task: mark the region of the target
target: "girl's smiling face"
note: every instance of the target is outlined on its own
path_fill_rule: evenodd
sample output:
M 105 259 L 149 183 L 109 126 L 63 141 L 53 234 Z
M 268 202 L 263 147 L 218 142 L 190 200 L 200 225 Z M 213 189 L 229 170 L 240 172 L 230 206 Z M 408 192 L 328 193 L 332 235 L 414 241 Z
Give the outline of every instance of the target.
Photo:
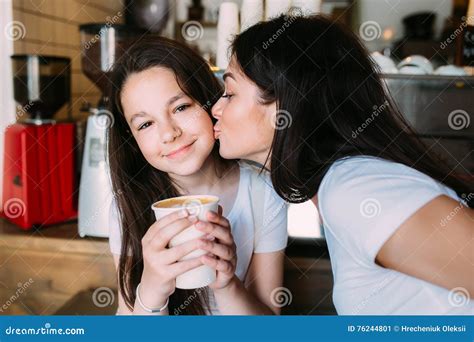
M 211 118 L 201 105 L 184 93 L 179 86 L 174 73 L 168 69 L 160 67 L 154 67 L 140 72 L 131 74 L 126 80 L 121 93 L 121 103 L 126 120 L 135 139 L 144 157 L 153 167 L 167 173 L 184 176 L 193 174 L 199 170 L 211 153 L 215 142 L 213 134 L 213 124 Z
M 274 122 L 276 110 L 276 103 L 263 104 L 260 98 L 258 87 L 243 74 L 234 59 L 232 59 L 224 75 L 225 93 L 217 103 L 212 107 L 212 115 L 218 120 L 214 128 L 215 132 L 215 136 L 220 142 L 219 154 L 226 159 L 235 159 L 239 158 L 252 160 L 264 165 L 270 150 L 274 134 Z

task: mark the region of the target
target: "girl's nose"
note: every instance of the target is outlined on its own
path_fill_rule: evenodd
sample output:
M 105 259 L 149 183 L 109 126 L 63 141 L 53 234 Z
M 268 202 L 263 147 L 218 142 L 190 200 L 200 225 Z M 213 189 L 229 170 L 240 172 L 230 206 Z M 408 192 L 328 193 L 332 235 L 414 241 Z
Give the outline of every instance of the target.
M 170 143 L 174 141 L 180 136 L 182 135 L 182 130 L 177 126 L 173 124 L 169 123 L 168 124 L 162 123 L 160 132 L 159 133 L 161 137 L 162 142 L 166 144 L 166 143 Z

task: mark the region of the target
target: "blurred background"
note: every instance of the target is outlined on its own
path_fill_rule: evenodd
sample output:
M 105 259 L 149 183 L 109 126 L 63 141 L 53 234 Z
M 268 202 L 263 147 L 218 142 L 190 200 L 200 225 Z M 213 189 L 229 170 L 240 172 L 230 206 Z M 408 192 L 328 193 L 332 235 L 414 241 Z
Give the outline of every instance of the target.
M 3 217 L 0 222 L 0 314 L 113 314 L 116 306 L 116 279 L 107 243 L 109 206 L 116 194 L 112 193 L 105 162 L 105 131 L 113 123 L 107 109 L 107 96 L 109 69 L 131 44 L 148 35 L 158 35 L 177 40 L 192 47 L 209 62 L 209 67 L 220 77 L 228 62 L 227 48 L 232 37 L 253 24 L 280 14 L 297 15 L 323 14 L 351 28 L 364 42 L 397 104 L 429 148 L 441 155 L 459 176 L 472 181 L 474 172 L 474 128 L 471 122 L 474 105 L 474 1 L 464 0 L 242 0 L 238 1 L 200 0 L 0 0 L 1 51 L 0 56 L 0 105 L 3 110 L 0 120 L 0 192 Z M 335 314 L 332 302 L 332 274 L 323 232 L 316 211 L 311 203 L 290 206 L 289 225 L 290 240 L 285 263 L 285 285 L 292 297 L 282 310 L 288 314 Z

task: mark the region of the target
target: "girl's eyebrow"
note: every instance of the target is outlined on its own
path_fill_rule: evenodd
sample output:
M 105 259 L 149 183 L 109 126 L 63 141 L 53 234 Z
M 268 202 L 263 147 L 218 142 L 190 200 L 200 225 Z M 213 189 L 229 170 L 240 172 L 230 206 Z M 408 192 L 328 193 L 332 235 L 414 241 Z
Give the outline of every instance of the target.
M 168 100 L 166 105 L 169 106 L 175 102 L 176 101 L 186 96 L 183 92 L 180 93 L 172 97 Z
M 130 120 L 130 124 L 132 124 L 135 119 L 139 119 L 138 118 L 147 116 L 148 115 L 144 112 L 138 112 L 140 113 L 133 114 Z

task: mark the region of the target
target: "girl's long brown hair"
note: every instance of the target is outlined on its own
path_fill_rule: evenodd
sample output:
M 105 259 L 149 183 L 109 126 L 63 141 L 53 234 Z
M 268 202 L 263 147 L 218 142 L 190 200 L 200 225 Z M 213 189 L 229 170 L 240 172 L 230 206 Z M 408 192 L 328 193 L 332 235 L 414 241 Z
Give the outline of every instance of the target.
M 121 252 L 118 271 L 119 290 L 128 308 L 133 310 L 135 299 L 135 291 L 143 273 L 143 261 L 141 241 L 147 230 L 156 219 L 150 207 L 155 201 L 180 195 L 168 174 L 156 169 L 146 161 L 130 131 L 121 106 L 121 91 L 129 75 L 143 71 L 153 67 L 163 67 L 173 71 L 180 88 L 189 96 L 202 106 L 211 117 L 211 107 L 222 94 L 222 88 L 205 61 L 189 48 L 174 41 L 159 36 L 142 40 L 126 52 L 113 68 L 110 96 L 110 110 L 113 116 L 112 124 L 108 131 L 108 154 L 113 191 L 117 195 L 116 200 L 121 221 L 122 235 Z M 169 314 L 206 314 L 204 307 L 208 307 L 206 288 L 193 291 L 177 289 L 170 297 Z M 212 152 L 216 165 L 225 167 L 229 165 L 220 158 L 216 146 Z

